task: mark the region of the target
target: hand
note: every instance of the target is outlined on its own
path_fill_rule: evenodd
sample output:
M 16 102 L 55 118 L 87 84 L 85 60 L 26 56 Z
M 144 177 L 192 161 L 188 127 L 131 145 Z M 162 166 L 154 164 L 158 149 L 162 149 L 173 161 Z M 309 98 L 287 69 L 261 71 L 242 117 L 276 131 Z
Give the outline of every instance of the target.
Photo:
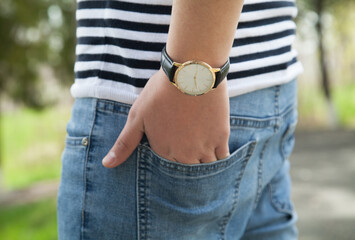
M 169 160 L 187 164 L 193 164 L 213 162 L 226 157 L 229 155 L 228 141 L 230 128 L 229 121 L 229 101 L 226 80 L 219 84 L 218 88 L 202 96 L 189 96 L 182 93 L 171 84 L 161 69 L 152 76 L 138 98 L 132 106 L 126 124 L 114 145 L 102 162 L 105 167 L 112 168 L 122 164 L 132 153 L 136 148 L 141 140 L 144 133 L 146 134 L 150 145 L 153 151 L 160 156 Z

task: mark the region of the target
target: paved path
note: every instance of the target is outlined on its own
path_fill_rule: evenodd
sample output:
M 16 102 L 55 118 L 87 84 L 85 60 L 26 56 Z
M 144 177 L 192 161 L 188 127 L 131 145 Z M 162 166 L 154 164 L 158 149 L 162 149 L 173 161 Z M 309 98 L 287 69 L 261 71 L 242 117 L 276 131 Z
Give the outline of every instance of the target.
M 326 132 L 296 132 L 296 145 L 291 159 L 291 173 L 293 180 L 293 200 L 299 216 L 299 220 L 298 225 L 300 233 L 300 240 L 355 240 L 355 131 L 330 131 Z
M 57 190 L 59 185 L 59 181 L 57 180 L 52 180 L 48 181 L 41 182 L 34 184 L 30 187 L 18 190 L 12 191 L 7 191 L 2 189 L 0 192 L 0 207 L 4 207 L 19 204 L 24 204 L 37 201 L 44 198 L 55 197 L 57 193 Z

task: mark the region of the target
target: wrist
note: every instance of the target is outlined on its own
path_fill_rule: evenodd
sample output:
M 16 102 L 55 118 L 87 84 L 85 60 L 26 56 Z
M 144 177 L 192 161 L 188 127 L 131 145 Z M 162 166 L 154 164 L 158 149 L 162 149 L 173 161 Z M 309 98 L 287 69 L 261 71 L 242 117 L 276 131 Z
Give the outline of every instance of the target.
M 197 97 L 188 95 L 183 93 L 176 88 L 169 80 L 164 71 L 161 67 L 152 78 L 149 80 L 150 84 L 154 85 L 156 90 L 155 94 L 163 95 L 173 97 L 179 101 L 191 101 L 200 102 L 197 100 L 204 101 L 207 99 L 216 99 L 223 96 L 224 97 L 228 98 L 228 93 L 227 82 L 225 78 L 219 85 L 218 88 L 215 89 L 209 92 L 208 93 Z
M 226 77 L 230 67 L 229 58 L 224 64 L 224 65 L 218 68 L 212 68 L 208 63 L 194 59 L 181 63 L 175 61 L 171 58 L 167 52 L 166 48 L 164 47 L 161 54 L 161 66 L 169 80 L 174 86 L 182 92 L 188 95 L 194 96 L 198 96 L 207 94 L 210 90 L 215 90 L 218 86 Z

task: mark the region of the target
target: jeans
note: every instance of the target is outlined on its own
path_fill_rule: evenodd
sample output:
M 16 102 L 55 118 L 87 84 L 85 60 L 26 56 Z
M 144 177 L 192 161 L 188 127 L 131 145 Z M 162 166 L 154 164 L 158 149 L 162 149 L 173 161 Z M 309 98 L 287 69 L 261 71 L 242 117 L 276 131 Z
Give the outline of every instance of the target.
M 62 156 L 62 172 L 58 198 L 58 231 L 60 240 L 70 239 L 101 240 L 117 239 L 130 240 L 138 239 L 167 240 L 206 240 L 215 239 L 290 240 L 297 239 L 298 232 L 295 224 L 297 217 L 290 197 L 291 183 L 289 172 L 290 163 L 288 159 L 294 145 L 294 132 L 297 121 L 297 82 L 294 80 L 289 83 L 268 88 L 235 97 L 230 99 L 230 121 L 231 127 L 229 143 L 231 154 L 228 158 L 211 163 L 191 165 L 187 165 L 163 159 L 152 151 L 146 138 L 143 138 L 140 144 L 126 162 L 116 168 L 110 169 L 103 167 L 101 161 L 113 145 L 126 121 L 130 105 L 107 100 L 91 98 L 79 98 L 75 100 L 70 121 L 67 126 L 66 146 Z

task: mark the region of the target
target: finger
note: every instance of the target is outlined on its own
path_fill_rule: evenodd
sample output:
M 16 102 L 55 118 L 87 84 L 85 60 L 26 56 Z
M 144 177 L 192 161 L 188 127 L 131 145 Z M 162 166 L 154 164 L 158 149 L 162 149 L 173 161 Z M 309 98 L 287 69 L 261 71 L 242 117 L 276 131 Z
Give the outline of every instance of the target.
M 128 117 L 128 120 L 126 124 L 111 150 L 105 157 L 102 161 L 103 165 L 108 168 L 113 168 L 123 163 L 132 153 L 136 148 L 140 142 L 143 136 L 143 125 L 136 121 L 130 121 Z
M 216 154 L 212 154 L 212 155 L 202 157 L 200 160 L 200 163 L 209 163 L 217 161 L 217 159 L 215 155 Z
M 227 143 L 225 146 L 217 147 L 215 150 L 215 154 L 218 160 L 224 159 L 230 156 L 229 147 Z

